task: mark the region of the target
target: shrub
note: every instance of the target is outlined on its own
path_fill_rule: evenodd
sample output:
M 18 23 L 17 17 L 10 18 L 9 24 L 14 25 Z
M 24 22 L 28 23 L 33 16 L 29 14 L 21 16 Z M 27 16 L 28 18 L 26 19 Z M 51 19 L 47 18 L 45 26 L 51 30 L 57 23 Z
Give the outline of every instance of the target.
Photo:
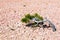
M 23 17 L 21 21 L 26 23 L 30 21 L 31 19 L 36 17 L 37 18 L 40 20 L 43 20 L 43 17 L 42 17 L 36 13 L 34 15 L 26 14 L 24 19 Z
M 41 20 L 43 20 L 43 17 L 39 15 L 36 13 L 35 12 L 34 16 Z
M 34 16 L 29 14 L 26 14 L 25 17 L 29 19 L 35 18 L 34 17 Z
M 26 23 L 30 21 L 29 20 L 28 18 L 22 18 L 22 20 L 21 21 Z

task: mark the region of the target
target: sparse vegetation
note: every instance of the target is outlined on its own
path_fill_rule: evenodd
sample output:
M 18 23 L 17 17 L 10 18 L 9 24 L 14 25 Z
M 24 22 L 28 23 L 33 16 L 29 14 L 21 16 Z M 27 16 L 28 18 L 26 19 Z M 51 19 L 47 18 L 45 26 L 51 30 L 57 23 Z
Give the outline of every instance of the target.
M 39 15 L 36 13 L 35 12 L 34 16 L 41 20 L 43 20 L 43 17 Z
M 26 14 L 24 19 L 23 17 L 21 21 L 26 23 L 30 21 L 32 19 L 36 17 L 37 18 L 40 20 L 43 20 L 43 17 L 42 17 L 36 13 L 34 15 Z
M 29 20 L 28 18 L 22 18 L 22 20 L 21 21 L 26 23 L 30 21 Z
M 27 14 L 26 13 L 25 18 L 31 19 L 35 17 L 34 16 L 29 14 Z
M 51 26 L 54 32 L 55 31 L 56 31 L 55 25 L 49 20 L 47 18 L 43 19 L 44 18 L 36 13 L 34 15 L 26 14 L 24 18 L 23 17 L 21 21 L 25 23 L 27 23 L 27 25 L 26 26 L 35 28 L 38 27 L 42 27 L 44 29 L 45 28 L 49 28 Z M 49 23 L 48 27 L 46 24 L 43 23 L 45 22 L 49 22 Z M 10 29 L 13 30 L 15 29 Z M 30 20 L 31 20 L 31 21 L 30 22 Z M 42 22 L 42 20 L 43 20 L 43 21 Z

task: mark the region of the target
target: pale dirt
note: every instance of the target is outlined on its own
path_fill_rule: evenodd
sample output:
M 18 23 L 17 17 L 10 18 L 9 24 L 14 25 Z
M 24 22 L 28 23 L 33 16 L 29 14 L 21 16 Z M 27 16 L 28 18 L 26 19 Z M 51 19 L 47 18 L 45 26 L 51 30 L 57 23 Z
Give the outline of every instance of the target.
M 0 40 L 60 40 L 60 0 L 0 0 Z M 46 17 L 49 19 L 55 24 L 57 31 L 53 32 L 51 28 L 47 29 L 46 27 L 44 30 L 41 28 L 35 28 L 35 31 L 33 28 L 27 27 L 20 21 L 22 17 L 25 17 L 23 16 L 27 13 L 32 13 L 30 14 L 39 13 L 41 16 Z M 25 7 L 24 8 L 24 6 L 25 6 Z M 12 29 L 13 29 L 13 30 L 12 31 Z

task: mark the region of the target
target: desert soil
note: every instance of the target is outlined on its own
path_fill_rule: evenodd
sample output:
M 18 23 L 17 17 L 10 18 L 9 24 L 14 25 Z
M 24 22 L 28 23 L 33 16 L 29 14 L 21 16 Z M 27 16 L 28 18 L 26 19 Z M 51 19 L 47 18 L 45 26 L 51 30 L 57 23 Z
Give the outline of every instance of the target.
M 0 40 L 60 40 L 60 0 L 0 0 Z M 52 28 L 47 28 L 49 29 L 45 28 L 44 30 L 41 28 L 36 27 L 38 28 L 36 28 L 26 27 L 24 23 L 21 22 L 21 18 L 24 17 L 25 13 L 26 15 L 28 13 L 32 14 L 37 13 L 41 15 L 41 16 L 46 17 L 50 20 L 51 20 L 51 23 L 52 21 L 55 25 L 57 30 L 54 32 L 53 33 Z

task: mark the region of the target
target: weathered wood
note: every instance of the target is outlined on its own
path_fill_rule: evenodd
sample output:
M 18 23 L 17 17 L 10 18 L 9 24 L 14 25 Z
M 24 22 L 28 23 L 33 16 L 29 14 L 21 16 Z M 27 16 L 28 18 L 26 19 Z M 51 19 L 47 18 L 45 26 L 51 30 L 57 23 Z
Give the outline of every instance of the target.
M 50 28 L 51 27 L 53 31 L 56 31 L 55 25 L 49 20 L 46 18 L 46 21 L 50 22 L 49 23 Z
M 31 21 L 34 21 L 34 23 L 30 23 L 25 26 L 38 26 L 43 28 L 47 28 L 51 27 L 53 31 L 56 31 L 55 25 L 49 20 L 46 18 L 44 20 L 36 21 L 39 19 L 35 18 Z M 45 25 L 44 22 L 48 22 L 49 24 L 49 26 Z

